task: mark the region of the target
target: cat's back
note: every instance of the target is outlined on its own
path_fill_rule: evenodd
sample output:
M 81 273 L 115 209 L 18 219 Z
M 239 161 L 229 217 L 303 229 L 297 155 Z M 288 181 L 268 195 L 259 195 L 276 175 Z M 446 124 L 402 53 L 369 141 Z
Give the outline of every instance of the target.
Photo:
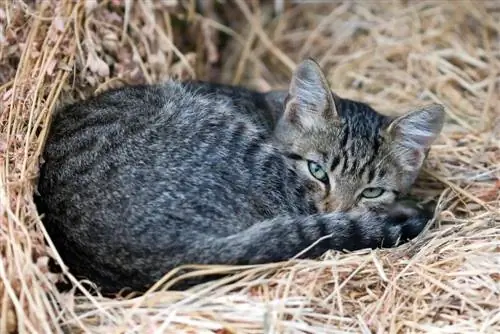
M 230 212 L 237 212 L 244 218 L 266 213 L 267 208 L 259 208 L 259 202 L 277 203 L 261 196 L 274 178 L 266 170 L 284 171 L 286 167 L 270 142 L 271 128 L 259 94 L 244 90 L 234 92 L 215 89 L 205 84 L 169 82 L 161 85 L 133 86 L 107 91 L 93 98 L 66 106 L 55 114 L 46 143 L 38 188 L 45 208 L 51 218 L 80 222 L 93 220 L 96 224 L 127 220 L 134 223 L 147 219 L 153 220 L 178 213 L 201 221 L 211 217 L 222 217 Z M 261 117 L 251 117 L 260 113 Z
M 100 161 L 110 160 L 133 159 L 137 164 L 142 159 L 161 159 L 162 152 L 171 151 L 182 152 L 183 146 L 189 146 L 191 155 L 196 151 L 194 145 L 210 142 L 217 137 L 234 137 L 232 132 L 246 132 L 251 136 L 266 136 L 266 126 L 247 116 L 234 101 L 234 97 L 228 94 L 215 94 L 207 90 L 203 85 L 188 84 L 171 81 L 164 84 L 129 86 L 110 90 L 91 98 L 67 105 L 54 113 L 43 156 L 44 160 L 48 163 L 68 162 L 72 160 L 78 160 L 77 165 L 81 167 L 99 162 L 91 157 L 102 154 Z M 163 163 L 174 162 L 176 158 L 171 156 Z
M 55 112 L 47 140 L 45 154 L 49 156 L 56 155 L 63 155 L 67 152 L 59 148 L 70 147 L 74 149 L 80 143 L 89 151 L 93 148 L 97 148 L 105 141 L 114 141 L 123 143 L 123 139 L 132 139 L 139 143 L 141 131 L 145 131 L 168 134 L 179 130 L 206 131 L 211 125 L 241 121 L 252 122 L 245 115 L 237 110 L 232 102 L 234 98 L 227 94 L 214 94 L 199 85 L 170 81 L 164 84 L 127 86 L 106 91 L 94 97 L 64 106 Z M 154 142 L 154 137 L 144 138 L 150 143 Z M 56 150 L 51 148 L 56 145 L 62 145 Z M 103 138 L 103 142 L 98 141 Z

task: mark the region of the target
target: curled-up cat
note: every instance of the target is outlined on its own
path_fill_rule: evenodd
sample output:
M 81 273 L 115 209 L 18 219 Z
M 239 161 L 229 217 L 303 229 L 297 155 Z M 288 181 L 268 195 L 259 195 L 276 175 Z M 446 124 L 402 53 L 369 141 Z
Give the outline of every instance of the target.
M 432 216 L 430 212 L 399 200 L 411 187 L 433 142 L 441 131 L 445 114 L 441 105 L 429 105 L 395 118 L 384 117 L 366 104 L 342 98 L 332 93 L 320 68 L 313 60 L 304 60 L 294 72 L 288 91 L 256 92 L 242 88 L 199 82 L 170 82 L 154 85 L 129 86 L 105 92 L 95 97 L 65 106 L 54 114 L 43 155 L 36 202 L 48 233 L 70 271 L 94 282 L 106 293 L 128 287 L 139 291 L 145 289 L 173 268 L 185 264 L 256 264 L 287 260 L 301 253 L 301 257 L 318 257 L 328 250 L 350 250 L 394 246 L 417 236 Z

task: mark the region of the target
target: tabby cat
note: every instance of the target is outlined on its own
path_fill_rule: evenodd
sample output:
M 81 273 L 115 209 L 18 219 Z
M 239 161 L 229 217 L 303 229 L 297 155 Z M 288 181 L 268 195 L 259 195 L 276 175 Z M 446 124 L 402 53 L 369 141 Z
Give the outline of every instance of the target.
M 201 82 L 168 82 L 163 84 L 130 86 L 110 90 L 92 98 L 68 105 L 55 112 L 44 150 L 36 200 L 48 233 L 66 264 L 74 274 L 92 280 L 106 293 L 126 287 L 142 291 L 172 269 L 183 264 L 255 264 L 287 260 L 301 253 L 301 257 L 314 258 L 329 250 L 350 250 L 394 246 L 417 236 L 431 217 L 431 212 L 405 202 L 400 197 L 408 192 L 418 173 L 431 145 L 441 131 L 444 115 L 443 106 L 432 104 L 396 118 L 384 117 L 366 104 L 342 98 L 332 93 L 320 68 L 314 60 L 304 60 L 295 70 L 288 90 L 260 93 L 242 88 Z

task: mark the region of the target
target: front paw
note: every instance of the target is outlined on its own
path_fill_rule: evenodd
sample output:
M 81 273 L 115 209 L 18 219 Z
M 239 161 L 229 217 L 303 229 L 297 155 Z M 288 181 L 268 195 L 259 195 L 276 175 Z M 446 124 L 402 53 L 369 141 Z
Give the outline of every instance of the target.
M 415 201 L 408 200 L 404 200 L 393 203 L 385 213 L 385 222 L 383 232 L 383 238 L 382 247 L 393 247 L 404 243 L 414 238 L 419 235 L 433 216 L 433 211 L 428 206 L 426 207 L 419 206 Z

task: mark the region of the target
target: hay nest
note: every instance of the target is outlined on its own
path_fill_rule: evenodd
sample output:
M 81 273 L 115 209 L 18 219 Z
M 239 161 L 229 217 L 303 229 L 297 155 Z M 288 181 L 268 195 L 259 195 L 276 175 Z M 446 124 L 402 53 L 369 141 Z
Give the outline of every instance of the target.
M 49 0 L 35 2 L 3 1 L 0 8 L 0 104 L 1 108 L 0 159 L 0 333 L 84 332 L 105 333 L 140 332 L 202 333 L 355 332 L 385 332 L 500 333 L 500 139 L 500 7 L 497 1 L 424 2 L 408 1 L 305 4 L 276 1 L 258 5 L 244 1 L 201 1 L 201 11 L 195 9 L 195 1 L 92 1 Z M 126 82 L 156 82 L 170 77 L 206 79 L 244 85 L 261 90 L 285 86 L 295 64 L 308 55 L 320 61 L 334 90 L 341 96 L 363 100 L 386 112 L 404 112 L 410 105 L 433 101 L 446 106 L 447 122 L 443 134 L 434 147 L 414 193 L 439 200 L 434 224 L 413 242 L 394 249 L 350 253 L 330 252 L 318 259 L 240 268 L 208 267 L 201 270 L 236 272 L 232 277 L 180 292 L 172 292 L 159 285 L 143 296 L 121 296 L 112 299 L 93 295 L 80 283 L 68 293 L 58 293 L 46 262 L 49 256 L 59 259 L 54 249 L 43 241 L 46 236 L 32 199 L 43 142 L 53 107 L 62 96 L 81 97 Z

